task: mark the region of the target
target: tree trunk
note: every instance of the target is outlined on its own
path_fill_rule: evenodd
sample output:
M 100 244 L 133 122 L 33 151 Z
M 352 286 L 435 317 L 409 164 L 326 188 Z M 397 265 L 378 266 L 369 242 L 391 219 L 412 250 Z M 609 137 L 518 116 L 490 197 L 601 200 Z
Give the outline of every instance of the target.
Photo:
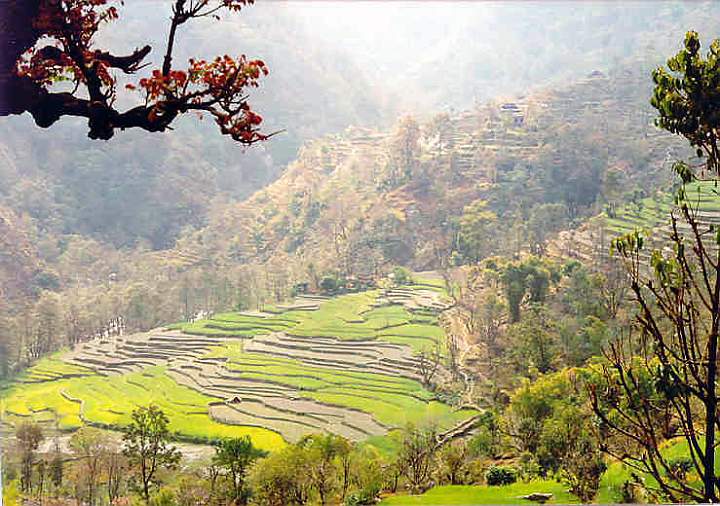
M 716 481 L 715 464 L 715 429 L 717 414 L 717 400 L 716 391 L 718 340 L 718 329 L 720 316 L 718 312 L 720 308 L 720 271 L 716 275 L 713 299 L 712 326 L 710 338 L 708 345 L 708 371 L 706 383 L 707 395 L 705 428 L 706 432 L 705 447 L 705 475 L 703 476 L 705 500 L 709 502 L 717 502 L 717 496 L 715 492 Z M 720 253 L 717 260 L 720 261 Z

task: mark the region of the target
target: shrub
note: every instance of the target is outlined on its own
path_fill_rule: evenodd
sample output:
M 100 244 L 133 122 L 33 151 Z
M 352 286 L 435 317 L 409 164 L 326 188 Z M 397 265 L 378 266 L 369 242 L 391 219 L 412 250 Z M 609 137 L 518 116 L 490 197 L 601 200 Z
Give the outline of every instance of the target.
M 688 472 L 692 470 L 694 466 L 691 458 L 682 456 L 684 457 L 678 457 L 673 459 L 668 462 L 668 466 L 671 472 L 677 479 L 684 480 Z
M 337 282 L 336 278 L 328 276 L 324 276 L 319 285 L 323 292 L 328 293 L 334 292 L 337 288 Z
M 497 415 L 491 411 L 486 411 L 480 417 L 478 426 L 476 430 L 476 435 L 469 441 L 469 447 L 472 455 L 481 457 L 494 458 L 501 452 L 501 435 Z
M 344 506 L 359 506 L 372 505 L 377 502 L 377 497 L 379 493 L 379 489 L 374 488 L 370 489 L 365 489 L 352 493 L 347 497 L 345 501 Z
M 485 480 L 488 485 L 508 485 L 517 482 L 517 472 L 515 468 L 508 466 L 491 466 L 485 474 Z
M 524 452 L 520 455 L 519 462 L 519 470 L 523 481 L 529 481 L 542 475 L 542 469 L 540 465 L 530 452 Z
M 411 272 L 407 269 L 402 267 L 394 267 L 392 274 L 392 278 L 394 282 L 398 285 L 404 285 L 411 284 L 413 281 Z
M 176 499 L 174 493 L 170 489 L 166 488 L 162 488 L 152 496 L 149 501 L 149 506 L 174 506 L 176 503 Z

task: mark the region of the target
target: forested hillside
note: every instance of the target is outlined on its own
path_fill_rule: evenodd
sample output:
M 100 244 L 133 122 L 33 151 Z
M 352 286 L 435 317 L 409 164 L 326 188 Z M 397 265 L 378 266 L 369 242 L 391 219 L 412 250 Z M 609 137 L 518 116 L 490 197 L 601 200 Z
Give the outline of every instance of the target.
M 182 239 L 178 246 L 200 258 L 212 258 L 223 264 L 263 258 L 279 264 L 297 262 L 290 270 L 298 271 L 297 265 L 347 275 L 372 275 L 392 265 L 407 265 L 419 269 L 438 268 L 440 259 L 450 254 L 457 265 L 495 254 L 516 254 L 522 251 L 542 252 L 555 232 L 575 226 L 603 209 L 612 209 L 637 196 L 664 187 L 668 179 L 666 161 L 682 154 L 681 144 L 652 127 L 642 71 L 623 67 L 607 75 L 598 70 L 566 88 L 555 88 L 520 97 L 506 97 L 460 113 L 442 114 L 423 124 L 409 116 L 387 131 L 356 128 L 306 144 L 296 162 L 276 181 L 243 203 L 230 203 L 213 210 L 207 226 Z

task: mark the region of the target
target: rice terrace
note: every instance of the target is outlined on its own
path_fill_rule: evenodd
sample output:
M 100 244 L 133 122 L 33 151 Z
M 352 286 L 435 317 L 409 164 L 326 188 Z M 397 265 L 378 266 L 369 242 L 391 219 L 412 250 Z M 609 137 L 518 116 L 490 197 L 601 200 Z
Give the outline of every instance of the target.
M 40 361 L 2 395 L 5 418 L 10 423 L 28 419 L 67 431 L 85 424 L 106 428 L 123 428 L 135 407 L 153 402 L 168 414 L 172 430 L 181 441 L 208 442 L 221 438 L 249 435 L 255 445 L 268 451 L 298 440 L 304 435 L 320 431 L 338 434 L 356 442 L 381 437 L 409 423 L 432 423 L 445 432 L 478 414 L 473 409 L 453 409 L 423 386 L 423 362 L 429 367 L 431 353 L 444 354 L 444 332 L 437 319 L 449 303 L 438 281 L 428 280 L 407 287 L 379 289 L 330 297 L 300 296 L 291 303 L 253 312 L 227 312 L 194 322 L 174 324 L 145 333 L 94 339 Z M 438 359 L 435 374 L 448 374 Z

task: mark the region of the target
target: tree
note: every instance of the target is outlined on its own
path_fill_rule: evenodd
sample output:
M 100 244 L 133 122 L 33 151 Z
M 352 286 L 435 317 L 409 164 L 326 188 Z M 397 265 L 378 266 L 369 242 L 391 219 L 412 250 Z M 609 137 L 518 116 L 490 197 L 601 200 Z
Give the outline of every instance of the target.
M 307 469 L 310 464 L 307 453 L 304 449 L 296 445 L 290 445 L 283 449 L 272 453 L 267 457 L 258 461 L 250 473 L 250 480 L 254 494 L 253 502 L 265 506 L 303 505 L 308 503 L 311 485 Z
M 420 128 L 417 122 L 413 118 L 408 116 L 402 119 L 391 141 L 390 152 L 389 183 L 391 187 L 397 186 L 409 180 L 415 172 L 419 163 L 420 147 L 418 143 L 420 136 Z
M 94 506 L 98 498 L 97 490 L 99 483 L 103 460 L 108 449 L 109 443 L 109 439 L 106 433 L 98 429 L 90 427 L 83 427 L 74 433 L 70 440 L 70 447 L 78 462 L 82 469 L 78 476 L 82 476 L 86 486 L 84 497 L 82 497 L 82 502 Z
M 640 233 L 635 232 L 613 240 L 613 249 L 625 263 L 630 279 L 630 287 L 638 308 L 636 326 L 642 335 L 638 343 L 625 338 L 614 342 L 604 351 L 608 364 L 603 369 L 603 382 L 591 390 L 595 412 L 602 420 L 609 437 L 619 439 L 616 447 L 637 448 L 637 452 L 615 451 L 616 455 L 629 467 L 652 476 L 657 485 L 653 490 L 671 501 L 717 502 L 720 483 L 715 469 L 716 433 L 719 427 L 717 386 L 718 374 L 718 337 L 720 321 L 720 236 L 716 227 L 704 221 L 689 188 L 704 176 L 715 186 L 720 179 L 720 154 L 718 147 L 720 124 L 720 39 L 712 43 L 706 57 L 701 54 L 698 33 L 687 32 L 682 50 L 652 73 L 655 86 L 651 102 L 658 111 L 656 126 L 687 138 L 702 163 L 692 167 L 686 162 L 676 162 L 673 169 L 682 182 L 670 218 L 672 252 L 652 251 L 648 265 L 640 255 L 645 243 Z M 660 445 L 669 437 L 679 437 L 686 441 L 693 473 L 677 473 Z M 669 411 L 670 424 L 657 423 Z
M 497 221 L 497 215 L 488 208 L 488 203 L 484 200 L 476 200 L 464 208 L 462 217 L 460 218 L 459 249 L 465 258 L 471 262 L 476 262 L 487 256 L 493 249 L 495 237 L 494 233 Z
M 418 359 L 416 363 L 417 371 L 420 376 L 423 386 L 430 387 L 436 375 L 440 368 L 442 356 L 439 341 L 435 341 L 431 349 L 424 348 L 418 352 Z
M 544 255 L 546 248 L 546 244 L 547 240 L 552 233 L 560 230 L 567 225 L 567 208 L 564 204 L 558 203 L 547 203 L 534 206 L 531 211 L 527 226 L 528 233 L 530 240 L 530 249 L 533 254 L 540 255 Z
M 349 464 L 348 474 L 354 491 L 346 496 L 344 500 L 344 504 L 355 504 L 359 505 L 376 503 L 378 495 L 382 489 L 384 484 L 389 482 L 384 469 L 385 460 L 377 448 L 371 445 L 354 446 L 352 452 L 348 454 L 346 459 Z
M 48 471 L 48 462 L 44 459 L 42 457 L 36 465 L 37 482 L 36 489 L 36 494 L 39 499 L 43 502 L 43 498 L 45 489 L 45 483 Z
M 315 434 L 304 437 L 297 445 L 306 450 L 309 464 L 307 469 L 311 487 L 315 490 L 322 505 L 326 505 L 335 491 L 339 488 L 344 500 L 349 484 L 349 457 L 351 449 L 351 443 L 343 437 L 331 434 Z M 342 479 L 338 481 L 339 475 Z
M 35 459 L 35 453 L 44 437 L 41 427 L 35 423 L 29 422 L 23 422 L 17 426 L 15 435 L 18 445 L 21 463 L 21 473 L 20 480 L 21 490 L 26 493 L 31 491 L 32 475 L 33 467 Z
M 438 451 L 437 464 L 439 475 L 443 483 L 447 483 L 451 485 L 458 485 L 465 484 L 469 473 L 467 464 L 468 450 L 468 446 L 466 442 L 462 440 L 452 441 Z
M 495 372 L 502 350 L 501 337 L 503 333 L 502 326 L 506 319 L 506 309 L 495 289 L 483 286 L 477 289 L 471 285 L 462 290 L 457 305 L 464 311 L 465 317 L 463 323 L 466 334 L 482 346 L 483 355 L 489 377 L 496 378 Z
M 116 500 L 120 497 L 124 475 L 127 470 L 127 464 L 123 455 L 114 447 L 109 448 L 104 457 L 104 462 L 106 474 L 106 486 L 109 504 L 114 504 Z
M 536 305 L 525 313 L 521 321 L 513 324 L 509 327 L 507 332 L 511 345 L 510 354 L 516 357 L 519 370 L 526 371 L 530 368 L 536 368 L 541 373 L 545 373 L 551 370 L 558 355 L 557 350 L 557 329 L 545 306 Z
M 428 486 L 431 475 L 432 466 L 437 448 L 437 433 L 434 427 L 425 428 L 408 425 L 404 430 L 398 456 L 399 468 L 403 470 L 411 490 L 415 493 L 419 493 L 425 490 Z
M 537 463 L 542 475 L 556 473 L 583 502 L 591 502 L 598 490 L 601 476 L 606 468 L 600 450 L 600 443 L 594 424 L 585 383 L 591 375 L 587 369 L 566 369 L 559 372 L 542 376 L 532 383 L 526 380 L 514 394 L 503 418 L 504 427 L 520 452 L 528 452 Z
M 503 287 L 508 308 L 510 324 L 520 321 L 522 303 L 526 301 L 533 303 L 542 303 L 545 299 L 552 282 L 557 281 L 558 275 L 553 264 L 539 257 L 531 256 L 524 259 L 510 262 L 497 262 L 493 259 L 487 260 L 484 265 L 492 273 L 497 274 Z
M 131 422 L 125 430 L 123 435 L 124 447 L 124 453 L 128 458 L 130 465 L 135 466 L 141 482 L 141 492 L 146 502 L 150 501 L 150 489 L 157 471 L 162 468 L 174 468 L 179 462 L 181 454 L 175 447 L 169 445 L 170 435 L 168 427 L 169 420 L 163 411 L 155 405 L 152 404 L 146 407 L 141 407 L 133 411 L 131 417 Z
M 247 89 L 258 86 L 258 78 L 268 72 L 263 61 L 223 56 L 210 61 L 190 59 L 187 71 L 173 67 L 173 56 L 178 30 L 188 21 L 211 16 L 216 17 L 221 10 L 238 11 L 254 0 L 174 0 L 168 38 L 161 67 L 152 70 L 149 76 L 125 85 L 128 90 L 139 89 L 141 97 L 138 105 L 122 112 L 116 108 L 118 81 L 112 72 L 118 71 L 128 75 L 134 74 L 148 65 L 143 63 L 152 49 L 148 44 L 128 55 L 118 56 L 96 46 L 95 39 L 101 27 L 119 18 L 118 8 L 109 0 L 10 0 L 0 3 L 0 19 L 4 20 L 0 36 L 0 116 L 29 112 L 39 127 L 48 128 L 65 115 L 88 118 L 89 138 L 110 140 L 116 129 L 139 128 L 152 132 L 165 132 L 179 115 L 194 111 L 211 115 L 223 133 L 244 144 L 250 144 L 268 138 L 257 130 L 263 118 L 251 111 L 246 98 Z M 73 88 L 57 86 L 60 81 L 69 81 Z
M 215 465 L 225 468 L 229 474 L 232 487 L 233 497 L 233 501 L 237 504 L 246 502 L 245 489 L 245 476 L 250 465 L 257 459 L 265 455 L 265 452 L 253 446 L 252 442 L 249 436 L 244 437 L 224 440 L 217 444 L 216 449 L 216 453 L 213 459 Z
M 403 267 L 398 266 L 394 268 L 391 274 L 393 280 L 396 285 L 401 286 L 411 284 L 413 283 L 413 279 L 412 274 L 409 270 Z
M 49 476 L 55 496 L 57 496 L 63 484 L 64 472 L 64 464 L 62 455 L 57 448 L 50 462 Z

